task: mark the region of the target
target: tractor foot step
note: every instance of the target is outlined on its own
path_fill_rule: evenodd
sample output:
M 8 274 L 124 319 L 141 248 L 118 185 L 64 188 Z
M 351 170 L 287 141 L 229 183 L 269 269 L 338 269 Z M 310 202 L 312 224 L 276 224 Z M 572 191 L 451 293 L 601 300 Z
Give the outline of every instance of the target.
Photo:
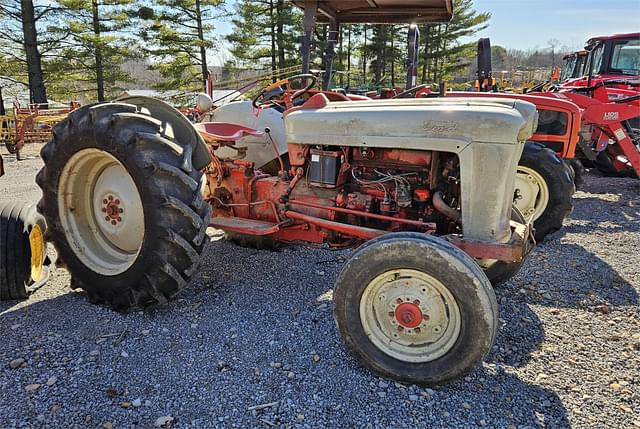
M 279 231 L 279 226 L 273 223 L 251 219 L 235 217 L 213 217 L 210 221 L 210 226 L 219 229 L 229 232 L 233 232 L 251 235 L 256 235 L 261 236 L 274 234 Z

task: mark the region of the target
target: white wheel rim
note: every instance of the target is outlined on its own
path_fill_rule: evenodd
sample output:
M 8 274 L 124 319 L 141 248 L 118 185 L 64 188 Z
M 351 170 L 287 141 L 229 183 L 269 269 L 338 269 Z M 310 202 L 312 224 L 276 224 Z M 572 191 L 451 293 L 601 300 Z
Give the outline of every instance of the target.
M 61 174 L 58 192 L 59 213 L 66 239 L 77 257 L 90 269 L 100 274 L 112 276 L 123 273 L 133 265 L 140 251 L 144 238 L 144 212 L 141 198 L 135 182 L 122 163 L 110 154 L 98 149 L 85 149 L 74 154 L 65 166 Z
M 536 171 L 528 167 L 522 166 L 518 166 L 516 176 L 514 205 L 519 209 L 526 221 L 535 221 L 543 214 L 549 202 L 549 189 L 543 177 Z
M 369 283 L 363 292 L 360 302 L 360 319 L 365 333 L 375 346 L 389 356 L 405 362 L 418 363 L 430 362 L 446 354 L 454 345 L 460 335 L 461 321 L 460 310 L 451 292 L 439 281 L 426 273 L 409 269 L 398 269 L 386 272 L 378 276 Z

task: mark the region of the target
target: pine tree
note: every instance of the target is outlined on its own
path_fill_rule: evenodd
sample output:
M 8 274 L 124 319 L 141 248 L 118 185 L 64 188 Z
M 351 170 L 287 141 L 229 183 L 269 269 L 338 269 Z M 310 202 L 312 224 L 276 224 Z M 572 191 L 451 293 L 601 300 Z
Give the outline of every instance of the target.
M 59 0 L 59 4 L 66 10 L 66 18 L 60 30 L 71 35 L 70 41 L 63 45 L 61 55 L 66 66 L 67 73 L 74 73 L 74 80 L 85 83 L 80 87 L 74 89 L 78 91 L 86 91 L 95 92 L 97 100 L 101 102 L 105 100 L 107 93 L 114 94 L 118 89 L 116 84 L 120 81 L 127 81 L 127 75 L 123 73 L 120 67 L 126 60 L 132 57 L 131 47 L 134 41 L 127 35 L 134 13 L 132 8 L 136 0 Z
M 291 66 L 300 63 L 300 55 L 296 46 L 296 42 L 301 33 L 301 14 L 290 2 L 283 0 L 240 0 L 236 5 L 236 12 L 235 17 L 232 21 L 234 27 L 233 32 L 226 38 L 231 44 L 231 52 L 235 58 L 239 67 L 259 68 L 268 67 L 273 71 Z
M 43 63 L 48 52 L 61 41 L 46 30 L 48 25 L 46 20 L 57 14 L 58 8 L 53 1 L 45 4 L 36 4 L 31 0 L 23 0 L 19 2 L 12 0 L 0 0 L 0 38 L 4 41 L 0 46 L 0 57 L 3 61 L 0 65 L 0 75 L 10 76 L 15 81 L 24 82 L 29 88 L 31 102 L 37 103 L 48 103 L 43 67 Z
M 424 42 L 421 58 L 423 62 L 422 75 L 422 82 L 440 82 L 451 78 L 456 73 L 468 66 L 469 62 L 475 55 L 476 42 L 460 43 L 459 40 L 464 37 L 469 37 L 486 28 L 491 15 L 487 12 L 479 13 L 475 11 L 472 0 L 457 0 L 454 4 L 454 10 L 453 19 L 447 24 L 426 25 L 421 28 L 422 38 Z
M 140 9 L 140 16 L 147 21 L 146 29 L 142 32 L 143 39 L 149 45 L 148 50 L 155 61 L 154 68 L 158 70 L 165 79 L 157 88 L 166 89 L 201 90 L 208 79 L 209 68 L 207 50 L 216 46 L 213 34 L 213 20 L 218 17 L 223 0 L 161 0 L 152 2 L 150 7 L 144 7 Z

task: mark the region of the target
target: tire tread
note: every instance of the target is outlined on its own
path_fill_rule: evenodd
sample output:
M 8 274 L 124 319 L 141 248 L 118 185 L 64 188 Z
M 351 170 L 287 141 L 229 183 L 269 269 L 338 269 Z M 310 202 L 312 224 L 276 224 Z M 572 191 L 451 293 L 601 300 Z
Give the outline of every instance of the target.
M 198 185 L 202 175 L 200 171 L 185 172 L 182 168 L 185 149 L 191 142 L 181 142 L 164 135 L 163 123 L 147 114 L 139 112 L 136 106 L 124 103 L 106 103 L 80 108 L 54 128 L 54 136 L 41 151 L 46 154 L 45 165 L 38 174 L 38 183 L 44 192 L 38 208 L 50 224 L 50 237 L 58 252 L 59 262 L 71 272 L 73 285 L 84 290 L 91 301 L 103 303 L 117 310 L 155 306 L 163 303 L 178 293 L 195 273 L 203 247 L 210 208 L 202 199 Z M 145 213 L 153 213 L 154 224 L 145 226 L 145 242 L 135 265 L 142 267 L 125 271 L 117 281 L 108 281 L 109 277 L 92 272 L 78 260 L 66 239 L 58 214 L 57 201 L 57 185 L 61 170 L 73 153 L 86 147 L 95 147 L 108 152 L 123 162 L 133 175 L 140 178 L 136 182 L 143 200 Z M 84 136 L 85 140 L 79 143 L 78 136 Z

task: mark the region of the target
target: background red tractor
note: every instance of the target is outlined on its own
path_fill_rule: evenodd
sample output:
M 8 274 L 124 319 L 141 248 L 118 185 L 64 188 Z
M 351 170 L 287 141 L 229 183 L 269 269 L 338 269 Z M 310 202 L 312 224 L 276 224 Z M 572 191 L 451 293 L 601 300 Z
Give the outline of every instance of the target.
M 552 87 L 549 92 L 531 93 L 539 96 L 572 101 L 581 109 L 582 117 L 581 138 L 579 142 L 579 155 L 583 160 L 593 164 L 605 174 L 640 175 L 640 32 L 593 38 L 588 41 L 586 47 L 589 52 L 584 76 L 564 82 L 560 85 Z
M 559 82 L 565 82 L 571 79 L 583 77 L 588 55 L 588 51 L 582 50 L 568 54 L 563 57 L 563 66 L 560 75 Z

